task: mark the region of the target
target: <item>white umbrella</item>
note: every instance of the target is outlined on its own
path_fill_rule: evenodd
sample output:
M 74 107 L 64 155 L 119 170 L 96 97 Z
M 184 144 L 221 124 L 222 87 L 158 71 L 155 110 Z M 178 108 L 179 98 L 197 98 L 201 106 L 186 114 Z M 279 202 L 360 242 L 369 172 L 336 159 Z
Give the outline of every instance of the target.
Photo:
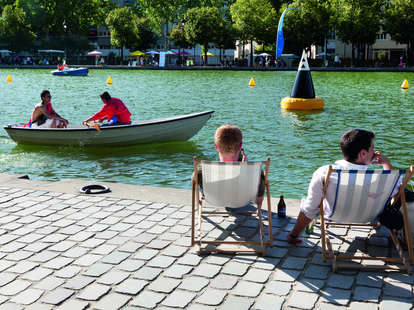
M 88 52 L 88 55 L 92 56 L 96 56 L 104 54 L 102 52 L 98 51 L 95 50 L 95 51 Z
M 148 54 L 152 54 L 150 55 L 159 54 L 159 52 L 155 51 L 151 50 L 153 51 L 149 51 L 145 53 Z
M 263 53 L 259 54 L 259 56 L 271 56 L 271 54 L 266 53 Z

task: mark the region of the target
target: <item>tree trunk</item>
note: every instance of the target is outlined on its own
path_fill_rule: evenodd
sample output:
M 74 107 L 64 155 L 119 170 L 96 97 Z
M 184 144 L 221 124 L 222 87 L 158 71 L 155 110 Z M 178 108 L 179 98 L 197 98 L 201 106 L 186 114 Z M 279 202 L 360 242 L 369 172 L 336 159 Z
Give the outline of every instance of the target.
M 354 63 L 354 45 L 352 42 L 351 47 L 351 55 L 352 53 L 351 58 L 351 67 L 353 67 Z
M 207 51 L 208 53 L 208 43 L 204 45 L 204 66 L 207 66 L 208 64 Z
M 124 50 L 124 46 L 122 44 L 121 49 L 121 58 L 120 62 L 122 62 L 119 64 L 123 65 L 123 57 L 124 59 L 123 54 Z

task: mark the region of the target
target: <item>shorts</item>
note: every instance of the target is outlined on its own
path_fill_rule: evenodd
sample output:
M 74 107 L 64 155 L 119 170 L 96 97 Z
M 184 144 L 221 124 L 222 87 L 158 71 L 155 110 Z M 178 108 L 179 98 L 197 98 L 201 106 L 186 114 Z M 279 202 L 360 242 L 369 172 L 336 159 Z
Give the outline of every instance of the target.
M 38 126 L 37 122 L 33 122 L 31 126 L 31 128 L 52 128 L 52 124 L 54 120 L 55 119 L 52 119 L 48 118 L 43 124 L 39 125 Z

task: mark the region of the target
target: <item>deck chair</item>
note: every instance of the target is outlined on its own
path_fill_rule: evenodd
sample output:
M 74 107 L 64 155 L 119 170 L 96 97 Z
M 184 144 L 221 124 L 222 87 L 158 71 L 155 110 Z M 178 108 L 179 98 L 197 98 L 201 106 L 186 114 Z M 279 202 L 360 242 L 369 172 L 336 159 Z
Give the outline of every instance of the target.
M 327 174 L 326 174 L 322 200 L 320 204 L 320 215 L 322 249 L 323 260 L 330 259 L 335 272 L 337 268 L 380 269 L 385 269 L 404 270 L 411 274 L 409 262 L 404 255 L 403 251 L 394 231 L 388 229 L 389 233 L 398 253 L 399 257 L 376 257 L 365 255 L 351 256 L 347 255 L 335 254 L 332 248 L 329 236 L 329 229 L 333 226 L 348 226 L 350 229 L 353 226 L 378 226 L 374 222 L 387 204 L 391 202 L 392 204 L 396 203 L 397 199 L 401 197 L 401 211 L 403 215 L 406 240 L 408 247 L 409 260 L 413 262 L 413 254 L 411 237 L 406 204 L 404 193 L 404 189 L 413 173 L 413 165 L 410 169 L 404 170 L 346 170 L 334 169 L 330 165 Z M 336 187 L 336 195 L 331 214 L 324 214 L 323 202 L 331 175 L 337 174 L 338 181 Z M 372 260 L 383 261 L 385 265 L 362 265 L 363 260 Z M 401 181 L 398 192 L 395 197 L 391 197 L 392 193 L 398 186 Z M 343 260 L 354 261 L 353 264 L 344 264 L 338 262 Z M 362 260 L 361 264 L 355 264 L 355 260 Z
M 198 254 L 216 252 L 224 253 L 247 252 L 255 252 L 265 255 L 266 251 L 266 245 L 272 247 L 273 243 L 272 230 L 272 219 L 270 194 L 269 190 L 268 173 L 270 162 L 269 157 L 267 161 L 247 162 L 222 162 L 200 161 L 194 158 L 194 171 L 192 183 L 192 219 L 191 242 L 192 246 L 198 246 Z M 257 214 L 260 234 L 260 241 L 254 240 L 206 240 L 201 237 L 201 227 L 204 217 L 211 221 L 210 215 L 224 215 L 226 214 Z M 265 191 L 267 199 L 267 210 L 268 232 L 269 240 L 265 241 L 265 235 L 261 207 L 259 207 L 253 212 L 239 212 L 228 208 L 236 208 L 243 207 L 256 200 L 263 165 L 265 165 Z M 198 172 L 198 165 L 201 165 L 202 175 L 202 199 L 200 199 Z M 208 208 L 202 209 L 205 202 L 216 208 Z M 195 233 L 196 227 L 195 218 L 197 213 L 198 218 L 197 237 Z M 225 248 L 219 245 L 223 244 L 232 245 Z

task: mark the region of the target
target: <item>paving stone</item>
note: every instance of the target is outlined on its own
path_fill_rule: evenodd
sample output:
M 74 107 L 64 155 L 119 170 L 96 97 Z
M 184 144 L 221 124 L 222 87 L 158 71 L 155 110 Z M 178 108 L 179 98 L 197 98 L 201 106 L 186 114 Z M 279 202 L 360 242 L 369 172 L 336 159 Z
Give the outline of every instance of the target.
M 323 259 L 323 258 L 322 254 L 317 253 L 315 254 L 314 254 L 311 261 L 312 263 L 313 264 L 327 266 L 331 266 L 331 263 L 329 259 L 328 258 L 325 262 Z
M 20 304 L 29 305 L 33 303 L 41 297 L 44 292 L 43 290 L 28 288 L 30 289 L 27 289 L 15 296 L 11 299 L 12 302 Z
M 222 310 L 231 309 L 248 310 L 254 302 L 254 299 L 242 297 L 234 296 L 229 296 L 224 302 L 218 309 Z
M 35 243 L 27 245 L 24 249 L 31 252 L 38 253 L 50 246 L 50 244 L 42 242 L 35 242 Z
M 25 306 L 25 310 L 52 310 L 53 308 L 53 306 L 51 305 L 38 302 L 35 303 L 30 305 L 26 307 Z M 84 309 L 71 308 L 71 310 L 82 310 Z M 67 308 L 59 307 L 59 310 L 63 310 L 63 309 L 67 310 Z
M 196 296 L 196 294 L 194 293 L 189 292 L 185 291 L 175 290 L 172 294 L 168 295 L 168 297 L 167 298 L 163 300 L 162 304 L 166 306 L 182 308 L 185 308 Z
M 283 268 L 301 270 L 303 270 L 305 265 L 306 265 L 307 260 L 306 258 L 292 257 L 287 257 L 285 261 L 283 262 L 282 267 Z
M 117 286 L 115 290 L 120 293 L 134 295 L 136 295 L 144 289 L 144 288 L 148 283 L 148 281 L 135 279 L 127 279 Z
M 74 258 L 78 258 L 87 254 L 88 253 L 88 249 L 82 247 L 76 246 L 78 247 L 74 247 L 63 253 L 61 255 L 65 257 Z
M 72 247 L 77 243 L 73 241 L 64 240 L 54 245 L 49 248 L 50 250 L 60 252 L 64 252 L 71 248 Z
M 253 282 L 262 283 L 266 283 L 269 278 L 271 274 L 271 271 L 258 269 L 254 268 L 250 268 L 246 275 L 242 278 L 245 280 Z
M 319 310 L 346 310 L 347 308 L 348 307 L 336 305 L 328 303 L 322 302 L 321 302 L 318 307 Z
M 105 240 L 95 238 L 91 238 L 87 240 L 80 243 L 79 245 L 83 247 L 90 248 L 94 248 L 106 242 L 105 241 Z
M 119 264 L 130 256 L 130 253 L 115 251 L 108 255 L 103 258 L 102 261 L 104 263 L 115 264 Z
M 145 246 L 150 249 L 154 249 L 161 250 L 165 248 L 172 243 L 169 241 L 157 239 L 154 240 L 150 242 L 150 243 Z M 175 241 L 175 238 L 174 239 Z
M 29 258 L 30 261 L 38 262 L 40 263 L 44 263 L 50 261 L 50 260 L 55 258 L 60 255 L 59 254 L 59 253 L 54 252 L 46 250 L 45 250 Z
M 132 272 L 137 270 L 142 267 L 145 263 L 144 261 L 132 259 L 129 259 L 124 261 L 117 267 L 121 270 Z
M 226 291 L 213 289 L 206 289 L 196 300 L 196 302 L 202 304 L 216 306 L 222 303 L 227 293 Z
M 328 282 L 328 286 L 335 287 L 335 288 L 350 289 L 352 286 L 354 281 L 354 277 L 346 276 L 338 274 L 332 274 L 329 279 Z
M 62 288 L 57 288 L 57 289 L 50 292 L 49 292 L 42 297 L 41 301 L 48 304 L 58 305 L 67 299 L 75 293 L 74 291 L 68 289 Z
M 128 301 L 132 298 L 128 296 L 121 294 L 113 293 L 105 296 L 97 303 L 94 306 L 95 309 L 104 310 L 110 310 L 119 309 L 129 302 Z
M 358 310 L 362 309 L 367 310 L 377 310 L 378 308 L 378 304 L 374 303 L 360 302 L 351 302 L 349 309 L 350 310 Z
M 24 308 L 22 306 L 14 304 L 15 303 L 7 303 L 0 305 L 0 310 L 23 310 Z
M 118 284 L 128 278 L 130 274 L 125 272 L 117 271 L 110 271 L 97 280 L 97 282 L 102 284 L 111 285 Z
M 122 245 L 122 246 L 117 249 L 122 252 L 134 253 L 140 248 L 144 245 L 139 243 L 133 242 L 128 242 Z
M 10 296 L 15 295 L 23 291 L 28 288 L 31 284 L 31 282 L 26 281 L 17 279 L 19 280 L 15 280 L 5 285 L 0 288 L 0 294 L 3 295 Z
M 58 270 L 72 263 L 74 260 L 70 258 L 61 257 L 57 257 L 49 261 L 43 265 L 45 268 L 54 269 Z
M 245 264 L 231 261 L 225 265 L 224 266 L 221 272 L 225 274 L 233 275 L 238 276 L 242 276 L 246 273 L 249 266 L 248 264 Z
M 109 286 L 98 284 L 91 284 L 84 289 L 78 294 L 77 298 L 85 300 L 94 301 L 98 300 L 99 299 L 104 295 L 110 291 L 111 287 Z
M 55 272 L 55 276 L 62 278 L 71 278 L 78 274 L 80 272 L 81 268 L 76 266 L 67 266 Z
M 49 235 L 42 239 L 42 242 L 49 243 L 57 243 L 66 239 L 67 237 L 67 235 L 60 234 L 58 233 L 54 233 L 56 234 Z
M 47 291 L 51 291 L 53 290 L 64 283 L 65 281 L 56 277 L 52 276 L 48 276 L 41 281 L 34 285 L 36 286 L 33 287 L 40 289 L 46 290 Z
M 357 286 L 354 288 L 353 299 L 353 300 L 362 301 L 374 302 L 378 302 L 379 301 L 379 297 L 381 293 L 381 290 L 377 288 L 365 287 L 361 286 Z
M 78 290 L 82 289 L 91 283 L 95 281 L 95 278 L 78 275 L 67 281 L 63 286 L 64 287 L 70 289 Z
M 257 299 L 253 307 L 253 309 L 262 310 L 274 309 L 275 310 L 282 309 L 282 306 L 285 301 L 285 299 L 281 297 L 273 295 L 268 294 L 264 294 Z
M 163 272 L 163 276 L 174 278 L 179 278 L 177 279 L 183 278 L 183 276 L 189 273 L 193 268 L 194 267 L 190 266 L 175 264 L 177 265 L 173 265 Z
M 153 268 L 144 266 L 133 274 L 133 277 L 136 278 L 151 281 L 155 279 L 162 271 L 162 269 L 157 268 Z
M 90 232 L 82 231 L 78 233 L 69 237 L 68 240 L 78 242 L 82 242 L 88 239 L 93 237 L 95 234 L 94 232 Z
M 0 287 L 1 287 L 11 282 L 17 278 L 17 275 L 10 273 L 9 273 L 4 272 L 0 273 Z
M 316 265 L 309 265 L 305 272 L 305 276 L 310 278 L 323 279 L 327 279 L 330 269 L 329 267 L 320 266 Z
M 33 282 L 37 282 L 43 279 L 49 275 L 53 273 L 53 270 L 47 269 L 42 267 L 38 267 L 33 270 L 22 275 L 22 279 L 25 279 Z
M 161 294 L 149 291 L 144 291 L 141 293 L 131 301 L 130 305 L 132 306 L 136 306 L 141 307 L 153 309 L 154 308 L 164 299 L 166 295 Z
M 147 264 L 148 267 L 163 268 L 167 268 L 173 264 L 175 262 L 176 258 L 168 256 L 160 255 L 150 260 Z
M 200 262 L 202 259 L 203 258 L 197 255 L 191 254 L 186 254 L 178 260 L 179 265 L 180 264 L 193 266 L 197 266 Z
M 407 310 L 412 309 L 412 300 L 408 299 L 403 299 L 392 297 L 385 296 L 381 302 L 380 301 L 379 309 L 382 310 L 396 310 L 394 309 L 403 310 Z
M 147 233 L 144 233 L 140 235 L 136 237 L 135 237 L 133 241 L 140 243 L 142 243 L 146 244 L 150 242 L 157 237 L 156 235 Z
M 59 308 L 59 310 L 82 310 L 86 309 L 89 305 L 89 303 L 85 301 L 74 300 L 72 299 L 63 303 Z M 25 309 L 27 310 L 27 308 Z
M 245 281 L 244 282 L 243 280 L 238 282 L 236 286 L 232 291 L 232 293 L 239 296 L 252 297 L 257 297 L 260 293 L 264 286 L 262 284 Z
M 274 274 L 273 278 L 278 280 L 281 281 L 292 282 L 296 280 L 300 274 L 300 272 L 295 270 L 285 269 L 278 269 Z
M 197 292 L 199 292 L 205 287 L 209 284 L 209 280 L 199 277 L 195 277 L 191 275 L 192 276 L 187 277 L 184 279 L 179 287 L 181 289 Z
M 91 254 L 87 254 L 77 259 L 73 262 L 74 265 L 78 265 L 84 267 L 90 266 L 94 264 L 103 257 L 100 255 Z
M 38 266 L 40 265 L 37 263 L 22 261 L 24 262 L 20 262 L 15 265 L 7 270 L 9 272 L 21 274 L 29 271 L 33 269 Z
M 16 263 L 12 261 L 9 261 L 1 259 L 0 262 L 0 272 L 4 271 L 5 270 L 6 270 L 12 266 L 14 266 Z
M 356 282 L 357 285 L 361 285 L 374 287 L 381 288 L 383 285 L 383 275 L 377 273 L 371 272 L 360 272 L 357 277 Z
M 386 295 L 396 297 L 412 298 L 413 296 L 412 290 L 412 286 L 408 284 L 404 283 L 392 282 L 394 283 L 385 283 L 385 286 L 383 291 L 384 295 Z
M 145 248 L 138 251 L 138 253 L 134 255 L 134 259 L 149 260 L 156 256 L 159 252 L 158 250 L 147 249 Z
M 167 278 L 162 277 L 158 278 L 150 284 L 148 288 L 154 291 L 164 293 L 171 293 L 176 287 L 180 285 L 181 281 L 179 280 L 168 278 Z
M 347 305 L 350 299 L 351 291 L 352 290 L 346 290 L 331 288 L 329 287 L 320 291 L 321 295 L 321 299 L 322 301 L 334 304 L 343 305 Z
M 189 248 L 174 245 L 170 245 L 170 246 L 163 250 L 162 254 L 168 256 L 176 257 L 180 257 L 189 250 L 187 249 Z
M 313 309 L 317 300 L 319 296 L 317 294 L 305 292 L 294 292 L 290 297 L 287 304 L 289 306 L 302 309 Z
M 265 293 L 281 295 L 281 296 L 286 295 L 288 295 L 292 287 L 291 283 L 287 282 L 277 281 L 272 281 L 266 285 L 266 287 L 264 291 Z
M 114 266 L 107 264 L 98 263 L 93 265 L 85 271 L 83 273 L 84 275 L 89 276 L 98 277 L 105 273 L 112 268 Z
M 25 260 L 34 254 L 33 253 L 33 252 L 22 250 L 20 250 L 13 253 L 8 254 L 5 258 L 5 259 L 13 261 L 20 261 Z
M 296 290 L 300 291 L 309 292 L 317 292 L 324 286 L 325 282 L 326 281 L 320 280 L 307 278 L 303 278 L 296 282 Z
M 313 248 L 303 247 L 291 247 L 289 251 L 289 256 L 293 256 L 305 258 L 309 257 L 314 250 Z
M 388 283 L 393 282 L 400 282 L 410 284 L 414 284 L 414 277 L 410 275 L 401 273 L 390 273 L 386 276 L 388 277 L 383 280 Z

